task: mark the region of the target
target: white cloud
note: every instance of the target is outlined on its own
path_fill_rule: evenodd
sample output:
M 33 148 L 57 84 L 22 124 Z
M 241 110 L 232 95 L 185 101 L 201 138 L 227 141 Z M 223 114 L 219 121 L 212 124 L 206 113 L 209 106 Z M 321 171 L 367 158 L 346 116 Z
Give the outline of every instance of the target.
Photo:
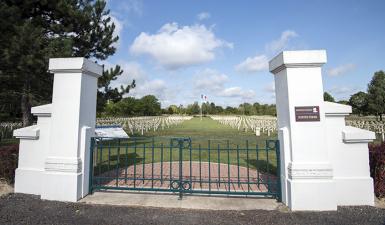
M 353 70 L 357 67 L 355 66 L 357 65 L 349 63 L 351 64 L 346 64 L 342 65 L 332 68 L 331 68 L 327 70 L 327 74 L 331 76 L 338 76 L 344 74 Z
M 275 95 L 275 84 L 276 83 L 272 82 L 268 84 L 263 88 L 264 91 L 270 93 L 274 93 Z
M 255 91 L 251 90 L 245 90 L 240 87 L 229 87 L 231 88 L 227 88 L 218 93 L 218 96 L 225 97 L 233 97 L 231 98 L 239 97 L 243 99 L 251 99 L 255 97 L 256 95 Z
M 111 87 L 120 87 L 121 85 L 125 86 L 129 84 L 131 84 L 132 80 L 136 80 L 136 83 L 141 83 L 147 80 L 148 80 L 147 75 L 142 68 L 141 65 L 136 62 L 130 62 L 126 63 L 121 63 L 120 65 L 123 71 L 123 74 L 119 76 L 116 80 L 111 82 Z M 110 63 L 106 63 L 105 68 L 111 68 L 112 66 Z
M 287 45 L 290 40 L 291 39 L 297 37 L 298 37 L 298 35 L 295 31 L 291 30 L 287 30 L 283 32 L 282 31 L 280 38 L 276 40 L 274 40 L 266 45 L 266 50 L 271 53 L 274 54 L 278 52 L 283 50 Z
M 334 86 L 332 87 L 327 89 L 327 92 L 331 93 L 332 96 L 337 100 L 348 100 L 352 94 L 357 93 L 357 92 L 365 89 L 365 87 L 355 86 Z
M 204 25 L 180 26 L 176 23 L 167 23 L 155 34 L 150 34 L 143 32 L 136 38 L 130 48 L 130 52 L 137 55 L 148 55 L 155 59 L 159 64 L 170 70 L 177 69 L 182 67 L 200 64 L 213 60 L 215 57 L 215 50 L 224 47 L 232 48 L 232 44 L 217 38 L 211 29 L 206 28 Z
M 164 100 L 166 96 L 165 95 L 167 87 L 166 82 L 160 79 L 155 79 L 153 80 L 149 80 L 141 83 L 137 85 L 138 86 L 131 91 L 130 91 L 129 95 L 138 98 L 140 98 L 146 95 L 154 95 L 161 100 Z
M 359 88 L 358 87 L 342 86 L 335 86 L 328 90 L 333 94 L 338 95 L 347 95 L 352 94 L 357 91 L 358 91 Z
M 287 30 L 283 32 L 282 33 L 279 39 L 271 41 L 270 43 L 266 44 L 265 49 L 265 54 L 255 55 L 257 56 L 252 57 L 248 57 L 243 61 L 237 65 L 235 66 L 235 70 L 239 72 L 248 73 L 253 73 L 261 71 L 266 71 L 268 68 L 268 56 L 269 56 L 273 55 L 287 47 L 289 41 L 293 38 L 298 36 L 298 35 L 295 31 L 291 30 Z
M 107 3 L 111 9 L 111 5 L 112 5 L 116 6 L 113 8 L 123 14 L 131 14 L 133 13 L 140 16 L 143 14 L 143 5 L 142 0 L 123 0 L 125 1 L 119 0 L 107 0 Z
M 236 65 L 235 69 L 240 72 L 251 73 L 257 72 L 260 71 L 264 71 L 268 69 L 268 60 L 266 56 L 267 55 L 257 55 L 254 57 L 249 57 L 247 58 L 242 62 L 237 65 Z
M 227 75 L 219 73 L 220 72 L 210 69 L 206 69 L 202 71 L 197 73 L 196 77 L 194 79 L 194 89 L 196 90 L 208 92 L 212 92 L 219 91 L 224 88 L 224 85 L 229 79 Z
M 211 17 L 210 13 L 206 12 L 202 12 L 197 15 L 198 20 L 202 20 L 209 19 Z

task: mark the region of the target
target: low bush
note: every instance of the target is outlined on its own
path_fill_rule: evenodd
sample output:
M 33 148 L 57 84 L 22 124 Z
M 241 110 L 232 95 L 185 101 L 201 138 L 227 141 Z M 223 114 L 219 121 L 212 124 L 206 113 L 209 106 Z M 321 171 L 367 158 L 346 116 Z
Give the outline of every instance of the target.
M 374 185 L 375 193 L 378 198 L 385 198 L 385 143 L 381 143 L 383 144 L 374 145 L 374 144 L 369 146 L 370 174 L 373 179 L 374 179 Z
M 0 179 L 4 179 L 6 181 L 10 183 L 14 183 L 15 174 L 15 170 L 17 167 L 18 159 L 18 155 L 19 145 L 17 144 L 12 144 L 14 145 L 1 146 L 0 149 Z

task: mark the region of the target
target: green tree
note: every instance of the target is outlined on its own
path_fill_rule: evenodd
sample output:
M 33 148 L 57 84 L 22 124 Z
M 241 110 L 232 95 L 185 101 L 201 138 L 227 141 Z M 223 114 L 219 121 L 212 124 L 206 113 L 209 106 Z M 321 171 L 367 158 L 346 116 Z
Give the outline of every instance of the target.
M 364 92 L 360 91 L 352 95 L 349 100 L 349 105 L 351 105 L 354 114 L 365 115 L 368 113 L 368 94 Z
M 374 75 L 372 79 L 368 85 L 368 108 L 370 112 L 380 117 L 381 122 L 382 120 L 382 116 L 385 112 L 385 74 L 383 71 L 379 71 L 374 73 Z
M 161 105 L 157 98 L 153 95 L 146 95 L 140 99 L 140 103 L 141 115 L 145 116 L 149 116 L 160 115 L 161 113 Z
M 192 104 L 187 106 L 186 113 L 190 115 L 195 115 L 200 114 L 200 107 L 198 103 L 199 102 L 195 102 Z
M 105 1 L 99 0 L 94 1 L 88 0 L 64 0 L 50 1 L 28 0 L 5 0 L 0 2 L 0 71 L 1 105 L 6 104 L 1 108 L 9 111 L 9 115 L 21 116 L 24 125 L 30 125 L 33 120 L 30 110 L 33 105 L 51 102 L 53 76 L 47 72 L 48 59 L 54 57 L 84 57 L 96 60 L 104 60 L 115 53 L 114 43 L 118 42 L 118 37 L 113 35 L 116 26 L 111 22 Z M 16 107 L 9 105 L 16 103 L 20 105 Z
M 335 100 L 333 96 L 329 93 L 328 92 L 324 92 L 323 99 L 324 97 L 324 101 L 333 102 L 335 102 Z
M 240 114 L 237 108 L 229 106 L 227 106 L 224 111 L 226 115 L 227 114 Z
M 349 101 L 345 100 L 340 100 L 336 103 L 347 105 L 349 105 Z
M 180 113 L 179 110 L 178 106 L 174 105 L 170 105 L 168 108 L 168 111 L 167 109 L 168 114 L 176 114 Z
M 111 101 L 115 103 L 119 101 L 123 98 L 123 95 L 129 93 L 130 90 L 136 86 L 135 80 L 133 80 L 131 84 L 130 84 L 125 87 L 122 84 L 118 89 L 117 87 L 113 88 L 111 86 L 111 81 L 113 81 L 117 79 L 123 72 L 118 64 L 117 66 L 116 64 L 115 68 L 110 68 L 109 70 L 105 70 L 104 69 L 103 74 L 98 80 L 98 89 L 97 96 L 98 94 L 97 103 L 97 110 L 99 113 L 103 112 L 107 102 Z
M 247 115 L 252 115 L 256 112 L 255 111 L 253 107 L 250 103 L 242 103 L 244 104 L 240 104 L 238 108 L 238 109 L 242 114 Z
M 224 110 L 222 106 L 215 106 L 215 110 L 216 114 L 220 114 L 224 113 Z

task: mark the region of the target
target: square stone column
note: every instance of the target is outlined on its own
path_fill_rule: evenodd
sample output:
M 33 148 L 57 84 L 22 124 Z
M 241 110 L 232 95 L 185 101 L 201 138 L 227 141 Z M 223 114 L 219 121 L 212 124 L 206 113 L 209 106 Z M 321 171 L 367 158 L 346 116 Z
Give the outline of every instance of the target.
M 90 138 L 94 130 L 96 119 L 97 80 L 102 74 L 103 68 L 95 63 L 84 58 L 54 58 L 49 60 L 49 69 L 54 75 L 54 79 L 52 103 L 51 127 L 50 142 L 47 157 L 45 160 L 45 167 L 42 196 L 41 194 L 42 199 L 58 200 L 65 201 L 76 201 L 87 194 L 88 187 L 89 165 L 89 152 Z
M 321 72 L 321 67 L 326 61 L 326 51 L 322 50 L 317 50 L 313 51 L 285 51 L 281 53 L 269 62 L 269 70 L 274 74 L 277 112 L 278 120 L 279 138 L 281 146 L 281 172 L 282 192 L 283 202 L 293 210 L 337 210 L 335 192 L 335 184 L 333 180 L 333 173 L 326 142 L 325 127 L 325 114 L 323 106 L 323 88 Z

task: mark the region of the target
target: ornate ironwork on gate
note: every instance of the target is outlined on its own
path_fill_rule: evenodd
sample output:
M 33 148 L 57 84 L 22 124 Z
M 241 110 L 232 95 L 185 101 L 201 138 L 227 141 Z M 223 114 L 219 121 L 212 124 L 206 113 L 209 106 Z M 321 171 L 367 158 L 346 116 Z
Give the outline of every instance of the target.
M 105 189 L 152 191 L 178 192 L 180 198 L 187 193 L 242 195 L 261 195 L 280 198 L 279 140 L 266 140 L 263 144 L 257 143 L 252 147 L 246 139 L 245 144 L 233 144 L 228 141 L 222 141 L 208 140 L 204 145 L 200 142 L 196 144 L 189 138 L 170 138 L 167 144 L 153 138 L 105 138 L 91 138 L 90 192 Z

